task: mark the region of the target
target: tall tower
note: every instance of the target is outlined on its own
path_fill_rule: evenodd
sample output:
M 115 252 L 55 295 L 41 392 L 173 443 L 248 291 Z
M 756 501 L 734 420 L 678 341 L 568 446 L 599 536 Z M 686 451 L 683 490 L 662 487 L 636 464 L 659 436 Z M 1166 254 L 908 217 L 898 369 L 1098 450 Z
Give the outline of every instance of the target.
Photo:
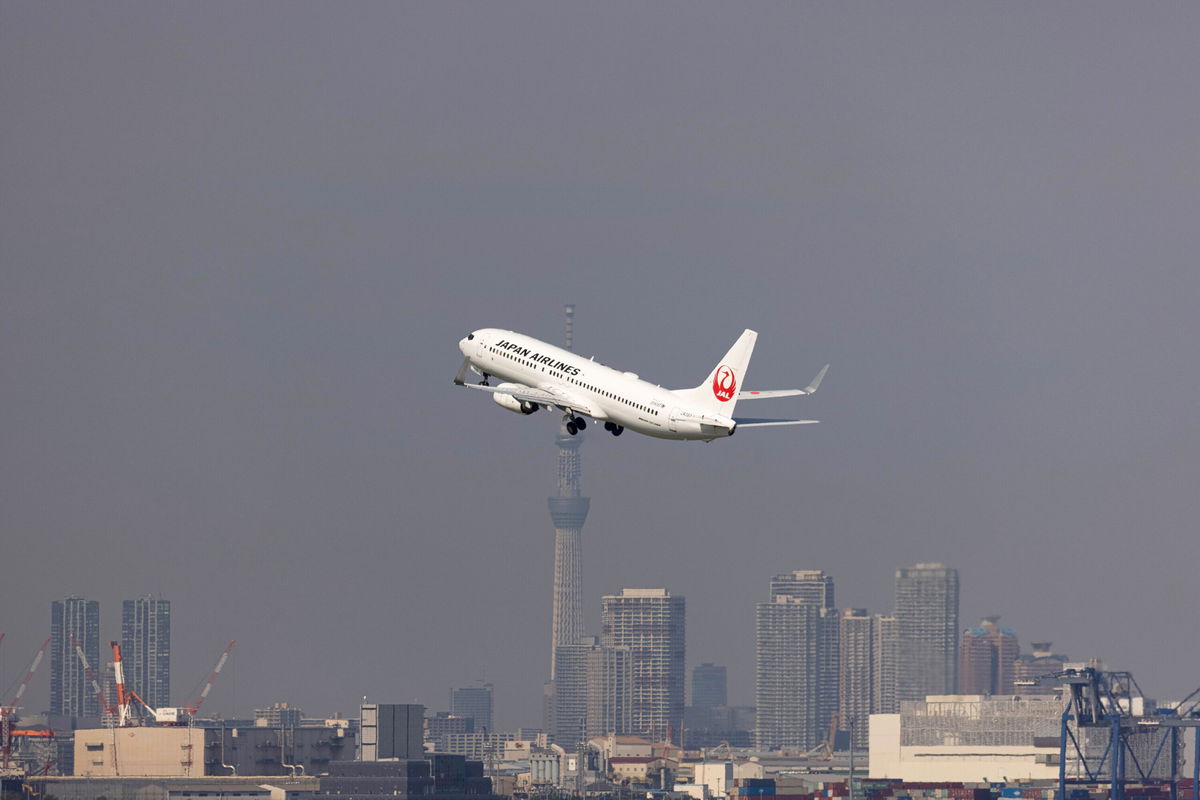
M 582 435 L 571 436 L 562 426 L 556 438 L 558 452 L 557 495 L 547 499 L 555 533 L 555 559 L 553 593 L 550 681 L 555 680 L 557 672 L 557 647 L 576 643 L 583 634 L 581 532 L 589 510 L 590 498 L 581 496 L 579 448 L 582 442 Z M 564 306 L 566 318 L 566 349 L 573 350 L 573 330 L 574 304 Z
M 685 688 L 685 599 L 671 594 L 665 589 L 624 589 L 619 594 L 602 597 L 602 644 L 607 648 L 627 648 L 630 655 L 630 733 L 651 738 L 656 741 L 678 740 L 682 729 Z
M 938 563 L 925 563 L 896 571 L 896 615 L 900 647 L 897 691 L 898 701 L 924 700 L 927 695 L 956 693 L 958 684 L 959 646 L 958 614 L 959 610 L 959 576 L 957 570 Z
M 122 611 L 122 656 L 127 684 L 153 708 L 165 707 L 170 704 L 170 653 L 171 649 L 170 614 L 170 602 L 147 595 L 134 600 L 124 600 Z
M 98 717 L 100 712 L 99 704 L 86 679 L 85 672 L 76 652 L 76 643 L 83 651 L 92 665 L 99 665 L 99 602 L 72 596 L 60 601 L 52 602 L 51 613 L 51 669 L 50 714 L 77 717 Z

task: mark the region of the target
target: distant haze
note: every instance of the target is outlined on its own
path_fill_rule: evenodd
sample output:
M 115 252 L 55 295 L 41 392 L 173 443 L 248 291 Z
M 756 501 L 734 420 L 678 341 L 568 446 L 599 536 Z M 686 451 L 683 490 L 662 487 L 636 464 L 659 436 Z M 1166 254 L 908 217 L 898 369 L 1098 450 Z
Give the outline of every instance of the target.
M 538 725 L 549 660 L 555 414 L 520 417 L 452 384 L 466 331 L 494 325 L 561 342 L 563 302 L 577 303 L 576 350 L 670 387 L 696 385 L 746 326 L 761 334 L 746 388 L 800 387 L 831 362 L 818 395 L 755 405 L 756 414 L 821 418 L 817 427 L 748 432 L 706 446 L 586 432 L 582 488 L 593 500 L 584 533 L 585 613 L 597 634 L 601 595 L 627 587 L 664 587 L 687 598 L 688 662 L 728 665 L 731 703 L 753 702 L 754 609 L 776 571 L 823 568 L 836 580 L 838 605 L 891 610 L 895 568 L 938 560 L 960 569 L 964 628 L 985 614 L 1074 658 L 1101 657 L 1161 699 L 1194 689 L 1200 463 L 1200 340 L 1199 7 L 1182 3 L 286 3 L 6 2 L 0 10 L 0 432 L 0 686 L 16 680 L 49 628 L 50 601 L 73 593 L 100 600 L 104 642 L 119 635 L 120 601 L 153 592 L 173 602 L 173 693 L 182 702 L 232 638 L 239 646 L 204 710 L 231 716 L 284 700 L 312 715 L 354 714 L 361 697 L 447 708 L 449 688 L 483 678 L 495 684 L 496 726 Z M 49 666 L 42 665 L 25 710 L 45 709 Z

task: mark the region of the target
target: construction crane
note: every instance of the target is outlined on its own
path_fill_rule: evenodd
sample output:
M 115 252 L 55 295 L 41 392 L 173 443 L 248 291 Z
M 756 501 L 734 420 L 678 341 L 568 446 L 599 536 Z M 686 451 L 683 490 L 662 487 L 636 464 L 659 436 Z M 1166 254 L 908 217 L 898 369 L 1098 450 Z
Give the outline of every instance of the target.
M 45 652 L 51 641 L 51 637 L 47 637 L 38 650 L 13 696 L 4 706 L 0 706 L 0 762 L 0 768 L 8 769 L 11 749 L 11 739 L 12 721 L 18 707 L 19 702 L 44 656 Z
M 113 652 L 113 661 L 117 692 L 117 704 L 115 709 L 107 707 L 109 711 L 115 710 L 118 714 L 118 727 L 126 727 L 141 723 L 132 701 L 136 700 L 149 714 L 155 723 L 167 726 L 184 725 L 190 717 L 195 715 L 207 697 L 215 681 L 225 664 L 237 640 L 231 640 L 219 658 L 197 698 L 185 706 L 156 708 L 151 706 L 131 688 L 125 686 L 120 646 L 118 642 L 110 642 Z
M 96 695 L 99 707 L 103 712 L 114 715 L 117 711 L 117 707 L 110 704 L 90 664 L 87 659 L 82 647 L 72 633 L 71 641 L 80 660 L 84 668 L 86 677 L 91 683 L 93 690 Z

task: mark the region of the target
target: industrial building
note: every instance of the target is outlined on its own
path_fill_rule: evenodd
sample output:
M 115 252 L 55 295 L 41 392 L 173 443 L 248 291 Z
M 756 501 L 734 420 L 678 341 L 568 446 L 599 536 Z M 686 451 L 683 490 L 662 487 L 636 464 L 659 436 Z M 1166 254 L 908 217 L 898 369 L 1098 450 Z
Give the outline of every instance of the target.
M 902 701 L 900 714 L 873 714 L 870 719 L 869 773 L 870 777 L 922 781 L 1053 780 L 1058 778 L 1059 732 L 1064 703 L 1056 696 L 995 698 L 982 695 L 936 695 L 924 701 Z

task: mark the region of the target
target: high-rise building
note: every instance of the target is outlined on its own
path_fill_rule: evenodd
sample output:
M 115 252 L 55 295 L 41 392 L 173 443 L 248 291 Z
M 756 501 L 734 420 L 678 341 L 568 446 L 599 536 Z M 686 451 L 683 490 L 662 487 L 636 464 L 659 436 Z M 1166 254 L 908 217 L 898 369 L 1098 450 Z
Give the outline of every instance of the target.
M 588 659 L 590 653 L 600 648 L 598 637 L 581 637 L 575 644 L 558 646 L 554 699 L 554 715 L 550 731 L 553 741 L 570 752 L 576 752 L 576 746 L 584 740 L 586 728 L 588 686 Z
M 693 667 L 692 676 L 692 706 L 698 708 L 707 708 L 727 706 L 727 670 L 725 666 L 707 663 Z
M 1013 695 L 1014 666 L 1020 651 L 1016 633 L 1010 628 L 1001 628 L 998 624 L 999 616 L 983 618 L 979 626 L 965 630 L 962 635 L 960 650 L 959 692 L 964 694 Z
M 770 602 L 758 604 L 756 611 L 756 745 L 761 749 L 797 748 L 808 749 L 820 742 L 826 734 L 837 699 L 836 672 L 831 684 L 827 666 L 831 659 L 827 655 L 829 625 L 836 624 L 836 611 L 781 593 Z M 832 695 L 833 705 L 828 699 Z
M 929 695 L 953 694 L 957 692 L 959 657 L 958 651 L 959 637 L 958 615 L 959 603 L 959 578 L 957 570 L 938 563 L 925 563 L 896 571 L 896 608 L 900 648 L 900 661 L 898 675 L 898 698 L 901 702 L 922 700 Z
M 630 718 L 632 685 L 631 653 L 627 648 L 596 647 L 587 654 L 587 674 L 585 735 L 587 739 L 612 734 L 619 735 L 629 733 L 632 729 Z
M 76 651 L 76 643 L 81 647 L 93 669 L 100 668 L 99 602 L 78 597 L 69 597 L 63 600 L 52 602 L 51 635 L 51 661 L 50 714 L 78 717 L 98 717 L 100 713 L 99 703 Z
M 875 621 L 866 609 L 846 609 L 842 611 L 839 628 L 840 644 L 839 714 L 841 728 L 851 731 L 856 748 L 864 748 L 868 742 L 869 716 L 873 712 L 874 695 Z
M 456 688 L 451 690 L 450 703 L 450 713 L 455 716 L 473 718 L 475 732 L 490 733 L 494 731 L 493 724 L 493 684 L 486 683 L 481 686 L 475 687 Z
M 876 614 L 873 618 L 874 654 L 873 665 L 873 713 L 899 713 L 899 706 L 897 695 L 897 678 L 899 663 L 899 639 L 898 624 L 895 616 Z
M 630 732 L 657 740 L 677 739 L 682 728 L 685 687 L 685 599 L 680 596 L 673 596 L 665 589 L 626 589 L 619 594 L 603 597 L 602 642 L 606 648 L 625 648 L 629 650 L 631 667 Z
M 122 612 L 122 660 L 126 684 L 153 708 L 170 707 L 170 676 L 171 630 L 170 601 L 144 596 L 135 600 L 124 600 Z
M 834 584 L 833 579 L 822 570 L 798 570 L 774 576 L 770 582 L 771 599 L 781 595 L 786 595 L 805 602 L 814 603 L 822 607 L 831 609 L 835 607 Z
M 1028 695 L 1054 694 L 1061 686 L 1061 680 L 1044 678 L 1062 671 L 1069 658 L 1065 655 L 1053 653 L 1052 642 L 1031 642 L 1032 654 L 1019 654 L 1014 663 L 1014 694 Z
M 555 681 L 557 676 L 557 647 L 574 644 L 584 634 L 582 604 L 582 552 L 581 533 L 588 514 L 590 499 L 581 495 L 581 467 L 579 449 L 583 437 L 569 434 L 563 423 L 556 438 L 558 455 L 557 494 L 547 500 L 555 532 L 555 553 L 552 616 L 550 681 Z M 568 305 L 564 308 L 566 316 L 566 350 L 573 350 L 573 329 L 574 305 Z

